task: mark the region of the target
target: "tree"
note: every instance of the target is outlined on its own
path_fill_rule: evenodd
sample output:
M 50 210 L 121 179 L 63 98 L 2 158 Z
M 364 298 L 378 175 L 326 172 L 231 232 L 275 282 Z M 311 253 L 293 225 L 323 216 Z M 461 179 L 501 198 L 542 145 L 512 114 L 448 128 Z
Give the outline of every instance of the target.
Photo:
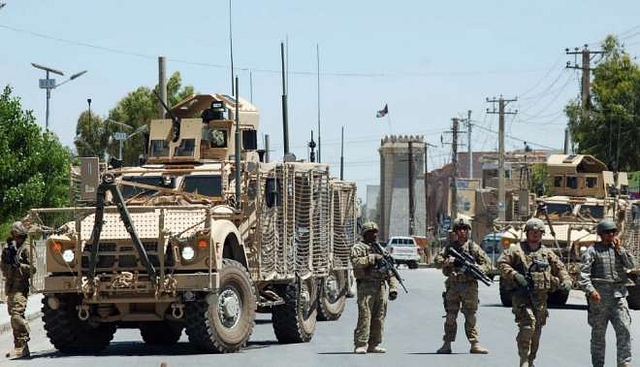
M 566 108 L 566 112 L 569 119 L 569 125 L 577 153 L 591 154 L 606 162 L 610 170 L 631 171 L 640 169 L 640 156 L 637 151 L 637 143 L 640 139 L 640 70 L 629 55 L 613 36 L 608 36 L 602 46 L 605 53 L 604 59 L 594 70 L 594 79 L 591 86 L 592 102 L 589 107 L 589 113 L 584 116 L 581 106 L 575 103 L 569 104 Z
M 49 132 L 43 132 L 36 122 L 32 111 L 24 111 L 21 106 L 20 99 L 12 96 L 12 90 L 10 86 L 6 86 L 0 96 L 0 216 L 4 228 L 12 221 L 23 217 L 29 209 L 36 207 L 59 207 L 67 205 L 70 201 L 69 190 L 70 158 L 71 154 L 68 148 L 63 147 L 55 135 Z
M 88 116 L 88 111 L 83 112 L 79 117 L 76 132 L 75 147 L 80 156 L 98 156 L 101 160 L 107 156 L 118 157 L 119 151 L 119 142 L 113 138 L 115 132 L 123 132 L 127 134 L 127 139 L 123 146 L 123 161 L 125 165 L 137 165 L 139 155 L 145 153 L 146 141 L 143 133 L 150 120 L 158 117 L 157 99 L 150 88 L 142 86 L 131 92 L 118 102 L 116 106 L 110 110 L 107 118 L 103 119 L 96 115 Z M 182 87 L 182 80 L 179 72 L 174 72 L 167 82 L 167 105 L 172 106 L 194 93 L 194 88 L 190 86 Z M 156 85 L 154 89 L 156 93 L 160 88 Z M 130 125 L 129 129 L 121 124 Z

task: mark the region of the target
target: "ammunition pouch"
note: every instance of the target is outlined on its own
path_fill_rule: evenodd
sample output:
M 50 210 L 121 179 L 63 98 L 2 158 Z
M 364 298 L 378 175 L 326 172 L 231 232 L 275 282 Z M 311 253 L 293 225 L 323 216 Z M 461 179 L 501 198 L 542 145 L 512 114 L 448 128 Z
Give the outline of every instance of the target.
M 531 278 L 533 281 L 533 290 L 550 290 L 552 287 L 552 275 L 548 272 L 531 272 Z

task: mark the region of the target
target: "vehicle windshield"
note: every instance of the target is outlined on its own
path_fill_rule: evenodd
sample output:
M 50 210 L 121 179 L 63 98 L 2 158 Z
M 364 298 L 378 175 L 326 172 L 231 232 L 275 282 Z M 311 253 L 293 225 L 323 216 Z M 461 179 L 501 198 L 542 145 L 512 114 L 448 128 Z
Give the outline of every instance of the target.
M 389 246 L 400 247 L 415 247 L 416 245 L 413 239 L 403 238 L 395 238 L 390 241 Z
M 579 214 L 582 216 L 589 218 L 601 219 L 604 218 L 604 208 L 603 206 L 593 205 L 586 205 L 584 204 L 580 206 L 579 210 Z
M 572 208 L 571 204 L 567 203 L 546 203 L 546 209 L 548 214 L 551 215 L 570 215 L 572 212 Z
M 184 191 L 212 197 L 222 195 L 222 179 L 220 175 L 195 175 L 191 176 L 186 176 L 184 179 Z
M 149 185 L 158 186 L 162 186 L 162 176 L 128 176 L 123 178 L 123 180 L 138 183 Z M 122 185 L 122 192 L 123 198 L 127 199 L 132 197 L 143 193 L 148 195 L 152 195 L 156 193 L 156 190 L 149 190 L 141 188 L 126 185 Z
M 500 248 L 500 240 L 498 239 L 484 239 L 481 244 L 481 249 L 487 253 L 499 252 Z

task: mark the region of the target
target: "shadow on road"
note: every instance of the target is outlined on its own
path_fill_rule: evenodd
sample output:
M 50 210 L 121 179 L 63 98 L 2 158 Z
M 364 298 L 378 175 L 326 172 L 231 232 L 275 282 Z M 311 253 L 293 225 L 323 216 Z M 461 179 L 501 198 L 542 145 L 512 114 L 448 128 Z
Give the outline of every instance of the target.
M 587 310 L 587 306 L 585 305 L 573 304 L 566 304 L 564 305 L 548 305 L 549 310 L 550 309 L 555 309 L 576 310 Z M 503 308 L 507 309 L 511 309 L 511 307 L 504 306 L 500 303 L 496 303 L 494 304 L 482 304 L 481 307 Z

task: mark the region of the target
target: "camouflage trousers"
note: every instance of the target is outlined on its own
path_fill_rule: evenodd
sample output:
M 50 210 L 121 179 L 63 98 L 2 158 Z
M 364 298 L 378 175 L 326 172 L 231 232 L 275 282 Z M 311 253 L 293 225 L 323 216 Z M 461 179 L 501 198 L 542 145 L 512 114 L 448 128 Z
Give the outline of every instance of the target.
M 445 319 L 443 340 L 446 342 L 451 342 L 455 341 L 457 332 L 457 320 L 458 312 L 462 312 L 465 317 L 465 322 L 464 327 L 466 336 L 470 343 L 478 343 L 478 332 L 476 314 L 479 302 L 478 295 L 478 285 L 476 281 L 470 282 L 464 282 L 447 284 L 445 292 L 443 292 L 443 300 L 446 313 Z
M 547 302 L 546 297 L 535 296 L 536 308 L 534 314 L 534 309 L 530 304 L 528 296 L 519 294 L 512 297 L 512 311 L 515 316 L 515 321 L 518 325 L 519 329 L 516 339 L 518 350 L 518 354 L 522 359 L 526 359 L 531 363 L 536 358 L 542 329 L 546 322 L 549 314 L 546 305 Z
M 354 344 L 356 348 L 369 345 L 371 347 L 378 345 L 382 342 L 382 337 L 387 307 L 387 300 L 386 281 L 381 281 L 365 280 L 357 279 L 357 293 L 358 319 L 356 328 L 354 331 Z
M 588 315 L 588 323 L 592 327 L 591 334 L 591 349 L 592 365 L 599 367 L 605 365 L 605 341 L 606 329 L 610 321 L 616 334 L 617 350 L 617 363 L 619 366 L 631 362 L 631 340 L 630 333 L 631 321 L 630 314 L 627 302 L 625 298 L 606 297 L 604 295 L 599 303 L 589 302 Z
M 30 338 L 29 337 L 30 329 L 27 321 L 25 317 L 25 313 L 27 305 L 27 298 L 25 294 L 21 292 L 9 292 L 7 295 L 7 306 L 14 337 L 14 343 L 18 344 L 22 342 L 28 342 Z

